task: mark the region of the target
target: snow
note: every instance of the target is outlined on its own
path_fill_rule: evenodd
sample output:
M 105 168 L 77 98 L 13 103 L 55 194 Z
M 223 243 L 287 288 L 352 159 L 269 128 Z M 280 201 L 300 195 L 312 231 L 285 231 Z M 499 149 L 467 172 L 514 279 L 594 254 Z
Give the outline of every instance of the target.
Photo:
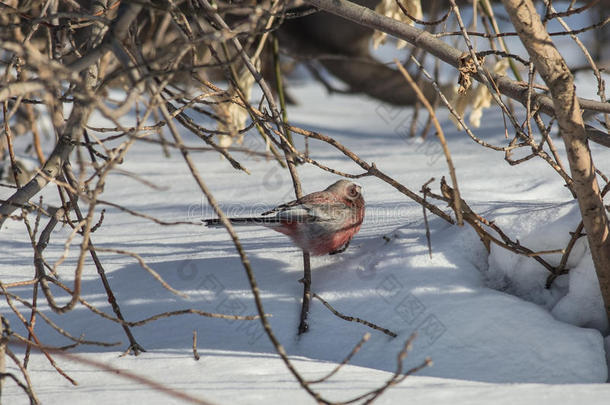
M 586 239 L 582 237 L 575 244 L 566 266 L 570 270 L 569 274 L 558 278 L 549 290 L 545 288 L 548 272 L 543 266 L 532 258 L 515 255 L 494 245 L 489 258 L 489 268 L 487 272 L 488 285 L 494 288 L 503 290 L 549 309 L 555 318 L 574 325 L 592 328 L 606 332 L 608 324 L 594 266 Z M 522 244 L 536 251 L 552 250 L 567 244 L 571 236 L 565 230 L 575 231 L 580 219 L 580 212 L 575 204 L 569 203 L 546 209 L 528 210 L 528 212 L 505 213 L 495 222 L 506 230 L 511 230 L 511 234 L 522 235 L 519 239 Z M 561 262 L 561 253 L 543 255 L 546 260 L 555 267 Z
M 132 371 L 142 375 L 144 367 L 147 376 L 188 394 L 218 404 L 287 403 L 306 404 L 314 403 L 293 378 L 287 376 L 283 361 L 271 356 L 255 356 L 250 352 L 233 351 L 227 352 L 215 351 L 211 353 L 201 352 L 202 357 L 199 362 L 171 353 L 157 352 L 136 358 L 128 357 L 117 358 L 114 354 L 96 355 L 97 359 L 126 371 Z M 417 376 L 406 379 L 402 384 L 387 391 L 376 403 L 385 404 L 401 403 L 407 400 L 414 403 L 440 403 L 463 404 L 491 403 L 503 405 L 518 403 L 530 404 L 584 403 L 593 405 L 606 403 L 608 390 L 603 384 L 491 384 L 457 379 Z M 164 393 L 158 393 L 111 374 L 101 377 L 99 371 L 89 367 L 69 363 L 71 373 L 78 373 L 79 387 L 69 387 L 56 381 L 38 390 L 38 395 L 47 403 L 70 403 L 83 404 L 141 402 L 148 404 L 185 404 Z M 321 386 L 322 393 L 329 398 L 337 400 L 376 388 L 389 377 L 389 373 L 369 368 L 348 365 L 327 384 Z M 319 361 L 297 357 L 293 362 L 306 378 L 319 378 L 332 369 L 335 365 Z M 31 369 L 38 371 L 49 370 L 37 358 Z M 7 403 L 14 404 L 27 403 L 12 397 L 9 392 Z
M 585 237 L 577 242 L 568 265 L 573 270 L 557 279 L 550 290 L 544 288 L 548 272 L 535 261 L 493 246 L 489 255 L 470 226 L 452 226 L 429 213 L 433 255 L 429 257 L 421 208 L 378 178 L 361 178 L 368 209 L 362 229 L 344 254 L 313 259 L 313 290 L 344 314 L 366 319 L 399 334 L 396 338 L 335 317 L 318 300 L 312 302 L 309 333 L 296 337 L 300 309 L 302 258 L 286 237 L 263 228 L 241 228 L 237 231 L 250 259 L 273 330 L 300 372 L 308 379 L 323 376 L 345 357 L 366 331 L 373 336 L 337 375 L 315 388 L 330 399 L 344 400 L 379 386 L 395 372 L 397 355 L 410 333 L 419 332 L 404 366 L 409 369 L 429 357 L 435 363 L 381 396 L 379 403 L 410 401 L 416 403 L 497 404 L 606 403 L 610 391 L 606 356 L 610 343 L 600 332 L 607 329 L 596 279 Z M 79 346 L 70 352 L 158 381 L 172 388 L 216 403 L 247 404 L 261 402 L 303 404 L 313 403 L 278 358 L 258 321 L 233 321 L 185 315 L 160 320 L 133 329 L 136 339 L 148 351 L 138 356 L 119 357 L 127 342 L 120 326 L 94 316 L 81 305 L 61 317 L 46 309 L 45 313 L 72 334 L 92 340 L 122 343 L 118 348 Z M 92 236 L 95 246 L 136 251 L 172 286 L 189 297 L 171 295 L 130 257 L 101 251 L 100 255 L 125 318 L 134 321 L 163 312 L 188 308 L 246 316 L 257 313 L 244 271 L 227 232 L 195 225 L 161 226 L 108 206 L 103 225 Z M 563 248 L 579 221 L 578 207 L 554 170 L 538 158 L 512 168 L 501 153 L 482 149 L 452 125 L 443 110 L 440 115 L 453 156 L 463 197 L 473 209 L 499 225 L 509 236 L 536 251 Z M 437 192 L 439 177 L 448 175 L 441 149 L 432 135 L 426 140 L 405 138 L 412 110 L 390 107 L 365 97 L 328 96 L 317 84 L 294 83 L 291 92 L 302 104 L 289 108 L 289 118 L 295 125 L 329 134 L 415 192 L 432 176 L 438 180 L 430 186 Z M 158 191 L 123 173 L 110 175 L 102 198 L 166 221 L 194 221 L 214 215 L 177 152 L 165 159 L 158 144 L 137 143 L 120 167 L 164 188 Z M 292 198 L 291 182 L 287 172 L 275 164 L 253 156 L 234 154 L 253 174 L 236 173 L 228 162 L 211 153 L 193 155 L 203 177 L 229 215 L 250 215 Z M 41 354 L 34 353 L 29 367 L 33 384 L 43 403 L 99 403 L 144 401 L 148 404 L 182 403 L 138 383 L 58 356 L 58 364 L 80 384 L 75 388 L 55 372 Z M 26 279 L 32 275 L 32 253 L 21 224 L 9 220 L 0 234 L 0 278 L 4 283 Z M 311 156 L 334 168 L 360 174 L 361 169 L 328 145 L 310 140 Z M 108 313 L 112 313 L 94 266 L 88 261 L 83 278 L 83 297 Z M 306 193 L 323 189 L 338 178 L 306 164 L 298 168 Z M 495 112 L 485 112 L 483 128 L 474 132 L 489 142 L 505 145 L 503 119 Z M 51 263 L 61 256 L 69 229 L 56 229 L 44 254 Z M 69 343 L 39 320 L 35 330 L 44 343 L 62 345 Z M 74 246 L 58 273 L 71 286 L 78 247 Z M 25 396 L 11 383 L 6 381 L 2 399 L 11 404 L 27 403 Z M 595 160 L 601 171 L 610 172 L 610 150 L 592 145 Z M 16 332 L 27 334 L 3 301 L 0 308 Z M 194 361 L 191 348 L 192 330 L 197 330 L 200 361 Z M 56 192 L 49 186 L 43 192 L 45 203 L 57 203 Z M 245 139 L 250 148 L 261 143 L 255 132 Z M 20 287 L 10 291 L 28 297 L 32 288 Z M 10 195 L 10 189 L 0 189 L 0 199 Z M 557 265 L 559 254 L 544 257 Z M 562 143 L 557 139 L 559 153 L 565 156 Z M 184 133 L 189 144 L 199 143 Z

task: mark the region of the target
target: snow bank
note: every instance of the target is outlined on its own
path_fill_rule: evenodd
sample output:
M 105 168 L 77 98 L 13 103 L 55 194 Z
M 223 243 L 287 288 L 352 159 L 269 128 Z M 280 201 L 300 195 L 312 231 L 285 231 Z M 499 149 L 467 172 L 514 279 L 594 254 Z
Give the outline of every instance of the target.
M 490 256 L 469 226 L 459 229 L 431 216 L 433 258 L 429 258 L 420 207 L 377 178 L 361 178 L 368 207 L 365 223 L 345 254 L 313 260 L 313 290 L 345 314 L 360 317 L 398 332 L 397 339 L 337 318 L 317 301 L 312 302 L 309 333 L 296 337 L 300 306 L 302 265 L 300 253 L 283 236 L 264 229 L 246 229 L 238 231 L 259 283 L 264 305 L 277 336 L 305 375 L 320 377 L 344 358 L 367 330 L 373 337 L 346 368 L 321 391 L 341 400 L 378 385 L 395 370 L 397 353 L 412 332 L 419 332 L 405 367 L 412 367 L 429 355 L 435 364 L 382 397 L 379 403 L 395 403 L 408 398 L 415 402 L 490 403 L 606 403 L 610 389 L 605 385 L 539 385 L 531 384 L 602 383 L 608 379 L 603 337 L 597 329 L 604 329 L 584 239 L 578 241 L 570 260 L 571 273 L 556 280 L 550 291 L 543 288 L 548 272 L 532 260 L 493 247 Z M 138 341 L 149 351 L 136 358 L 117 358 L 119 350 L 79 346 L 74 352 L 162 381 L 174 388 L 223 403 L 311 403 L 275 355 L 258 322 L 249 323 L 187 316 L 167 319 L 133 329 Z M 109 207 L 102 227 L 93 236 L 96 245 L 136 251 L 174 287 L 190 295 L 188 300 L 170 294 L 128 257 L 106 253 L 100 255 L 126 319 L 139 320 L 160 312 L 189 308 L 226 313 L 255 314 L 255 308 L 243 269 L 226 232 L 190 226 L 163 227 Z M 507 233 L 533 249 L 563 249 L 578 220 L 577 211 L 555 172 L 538 159 L 512 168 L 503 162 L 503 155 L 484 151 L 456 130 L 441 113 L 464 197 L 475 210 L 496 221 Z M 307 85 L 294 92 L 304 103 L 290 110 L 290 121 L 334 137 L 415 191 L 433 175 L 438 179 L 448 171 L 436 141 L 415 142 L 403 136 L 409 113 L 364 98 L 328 97 L 319 87 Z M 103 198 L 167 221 L 193 219 L 211 215 L 178 153 L 162 160 L 159 146 L 138 143 L 129 153 L 123 167 L 168 190 L 153 190 L 126 176 L 110 175 Z M 53 371 L 42 355 L 32 355 L 31 376 L 43 403 L 99 403 L 137 401 L 166 404 L 169 399 L 140 386 L 68 361 L 59 361 L 81 385 L 74 389 Z M 227 162 L 210 155 L 196 160 L 218 201 L 234 213 L 254 205 L 261 210 L 292 197 L 289 175 L 268 162 L 253 157 L 242 157 L 252 176 L 236 174 Z M 13 282 L 32 272 L 31 247 L 19 224 L 10 221 L 0 234 L 0 279 Z M 94 318 L 83 307 L 59 317 L 39 303 L 40 308 L 74 335 L 105 341 L 126 341 L 120 326 Z M 311 156 L 333 167 L 356 173 L 360 170 L 327 145 L 310 141 Z M 87 263 L 83 280 L 83 297 L 110 313 L 94 266 Z M 337 179 L 308 165 L 298 168 L 307 193 L 324 188 Z M 60 258 L 68 230 L 58 228 L 45 252 L 50 263 Z M 500 116 L 480 136 L 493 143 L 505 143 Z M 38 321 L 37 334 L 47 344 L 67 343 Z M 71 280 L 76 257 L 73 251 L 59 269 L 61 277 Z M 12 384 L 6 384 L 7 403 L 19 404 L 24 397 Z M 192 360 L 191 339 L 193 329 L 198 331 L 201 362 Z M 597 148 L 598 162 L 610 162 L 610 151 Z M 58 198 L 51 186 L 43 191 L 46 203 Z M 8 315 L 14 330 L 26 335 L 16 317 Z M 13 291 L 28 296 L 30 287 Z M 0 304 L 2 314 L 10 313 L 5 303 Z M 559 255 L 547 257 L 555 264 Z
M 562 275 L 555 280 L 550 289 L 546 289 L 546 281 L 550 273 L 543 265 L 531 258 L 515 254 L 505 249 L 493 245 L 489 260 L 489 268 L 486 274 L 489 286 L 505 291 L 548 308 L 556 319 L 578 326 L 597 329 L 603 332 L 607 330 L 608 324 L 597 278 L 586 238 L 584 235 L 575 244 L 566 266 L 569 271 L 568 275 Z M 518 209 L 509 211 L 503 210 L 494 212 L 494 220 L 507 232 L 513 235 L 524 245 L 535 251 L 564 249 L 580 221 L 580 213 L 576 202 L 550 207 L 542 207 L 525 211 Z M 553 266 L 557 266 L 561 259 L 561 252 L 542 256 Z

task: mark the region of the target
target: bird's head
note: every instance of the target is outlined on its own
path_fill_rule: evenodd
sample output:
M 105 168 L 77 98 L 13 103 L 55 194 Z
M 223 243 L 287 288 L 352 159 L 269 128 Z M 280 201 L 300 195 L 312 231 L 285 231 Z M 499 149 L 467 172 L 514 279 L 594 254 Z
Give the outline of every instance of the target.
M 351 181 L 345 180 L 339 180 L 325 190 L 341 196 L 346 202 L 350 202 L 357 206 L 361 206 L 365 203 L 362 194 L 362 186 L 359 184 Z

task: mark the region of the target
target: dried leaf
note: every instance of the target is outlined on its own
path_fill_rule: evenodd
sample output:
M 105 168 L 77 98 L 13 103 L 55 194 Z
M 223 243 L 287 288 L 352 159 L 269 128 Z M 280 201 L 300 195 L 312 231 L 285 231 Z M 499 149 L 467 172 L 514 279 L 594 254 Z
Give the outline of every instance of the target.
M 405 23 L 412 26 L 415 22 L 405 14 L 396 3 L 396 0 L 382 0 L 375 9 L 376 12 L 380 14 Z M 399 0 L 409 15 L 416 19 L 422 19 L 423 14 L 420 0 Z M 385 43 L 387 38 L 387 34 L 376 30 L 373 35 L 373 45 L 375 49 L 381 44 Z M 407 42 L 403 40 L 397 40 L 397 48 L 402 48 L 406 46 Z
M 471 75 L 476 72 L 476 67 L 469 55 L 464 54 L 460 61 L 460 77 L 458 80 L 459 84 L 456 88 L 451 99 L 451 103 L 458 114 L 463 118 L 467 108 L 471 105 L 472 109 L 469 117 L 469 121 L 472 126 L 476 128 L 480 127 L 483 110 L 490 107 L 493 98 L 486 85 L 479 83 L 476 88 L 472 88 Z M 509 59 L 502 59 L 495 64 L 492 70 L 495 74 L 501 75 L 505 74 L 509 66 Z M 455 117 L 449 116 L 459 130 L 463 129 Z M 481 64 L 484 58 L 479 58 Z
M 243 140 L 243 135 L 238 132 L 245 127 L 249 114 L 244 108 L 237 104 L 230 102 L 223 102 L 215 105 L 215 111 L 220 119 L 217 125 L 217 130 L 228 133 L 218 136 L 218 142 L 219 146 L 226 148 L 230 147 L 234 142 L 241 144 Z M 244 67 L 237 80 L 237 83 L 247 101 L 250 98 L 255 79 L 247 68 Z M 231 88 L 229 92 L 231 96 L 235 96 L 237 93 L 235 88 Z
M 475 91 L 472 103 L 472 111 L 469 118 L 469 121 L 472 126 L 476 128 L 480 127 L 481 118 L 483 114 L 483 110 L 490 107 L 493 97 L 486 85 L 479 83 Z M 501 75 L 505 74 L 509 64 L 508 59 L 502 59 L 495 64 L 492 71 L 497 74 Z
M 458 68 L 459 72 L 458 83 L 459 86 L 458 91 L 459 94 L 462 94 L 469 90 L 472 84 L 472 80 L 471 76 L 477 72 L 477 66 L 469 53 L 464 53 L 459 59 L 459 64 Z M 484 58 L 482 56 L 477 58 L 480 66 L 483 62 Z

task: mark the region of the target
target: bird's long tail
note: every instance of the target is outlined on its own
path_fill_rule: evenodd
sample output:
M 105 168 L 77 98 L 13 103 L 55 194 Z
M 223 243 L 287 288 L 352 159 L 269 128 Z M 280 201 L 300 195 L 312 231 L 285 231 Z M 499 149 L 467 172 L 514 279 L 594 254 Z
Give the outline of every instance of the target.
M 232 225 L 238 226 L 242 226 L 263 225 L 261 226 L 277 224 L 281 223 L 280 219 L 276 217 L 247 217 L 243 218 L 228 218 Z M 207 227 L 221 227 L 223 226 L 220 219 L 205 219 L 203 221 Z

